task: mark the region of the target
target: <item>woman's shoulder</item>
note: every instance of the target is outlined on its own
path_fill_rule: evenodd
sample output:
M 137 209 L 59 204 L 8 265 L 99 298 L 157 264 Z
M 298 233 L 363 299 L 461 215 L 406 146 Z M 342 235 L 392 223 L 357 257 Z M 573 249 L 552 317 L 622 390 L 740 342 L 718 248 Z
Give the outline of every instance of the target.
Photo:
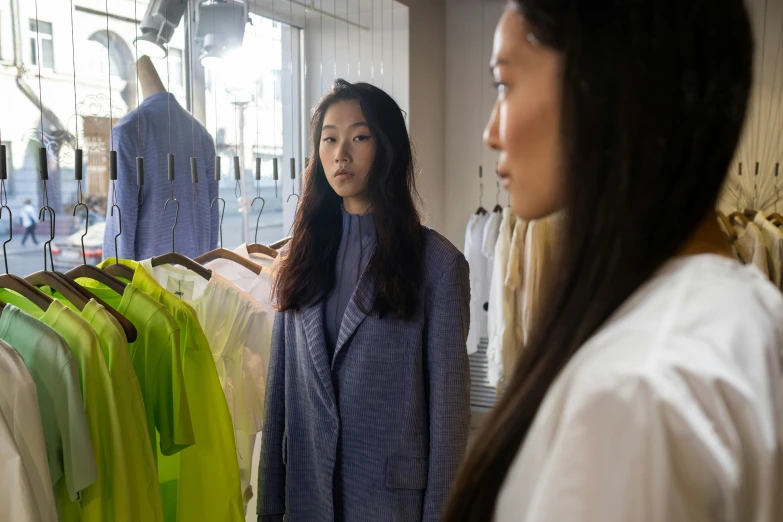
M 710 406 L 703 403 L 705 393 L 756 409 L 760 404 L 780 406 L 780 398 L 774 393 L 781 375 L 781 348 L 783 344 L 783 296 L 757 269 L 715 256 L 694 256 L 669 263 L 644 287 L 639 290 L 599 332 L 580 349 L 563 373 L 562 390 L 583 398 L 598 395 L 601 390 L 613 390 L 616 383 L 632 383 L 640 401 L 648 400 L 651 395 L 670 403 L 671 408 L 696 412 L 712 417 Z
M 426 281 L 438 280 L 444 273 L 457 263 L 467 263 L 461 251 L 442 235 L 429 227 L 423 226 L 423 240 L 424 244 L 423 255 L 424 277 Z

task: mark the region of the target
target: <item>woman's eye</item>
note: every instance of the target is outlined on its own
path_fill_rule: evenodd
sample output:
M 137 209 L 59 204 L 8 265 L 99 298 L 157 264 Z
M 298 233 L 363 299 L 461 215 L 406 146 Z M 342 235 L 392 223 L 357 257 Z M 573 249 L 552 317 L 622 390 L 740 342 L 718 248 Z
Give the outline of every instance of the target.
M 337 141 L 333 138 L 331 137 L 327 137 L 323 139 L 324 142 L 329 143 L 334 143 Z
M 367 140 L 371 138 L 370 136 L 361 135 L 354 138 L 355 141 L 363 141 Z

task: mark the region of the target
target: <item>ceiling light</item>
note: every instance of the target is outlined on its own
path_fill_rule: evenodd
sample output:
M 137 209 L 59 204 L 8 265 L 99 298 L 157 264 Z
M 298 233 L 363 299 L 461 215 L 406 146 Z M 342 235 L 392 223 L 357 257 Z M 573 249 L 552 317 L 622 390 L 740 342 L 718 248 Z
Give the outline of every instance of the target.
M 140 24 L 141 35 L 135 39 L 134 43 L 139 51 L 153 58 L 164 58 L 167 54 L 166 47 L 180 22 L 187 7 L 187 3 L 180 0 L 154 0 L 148 4 L 143 20 Z

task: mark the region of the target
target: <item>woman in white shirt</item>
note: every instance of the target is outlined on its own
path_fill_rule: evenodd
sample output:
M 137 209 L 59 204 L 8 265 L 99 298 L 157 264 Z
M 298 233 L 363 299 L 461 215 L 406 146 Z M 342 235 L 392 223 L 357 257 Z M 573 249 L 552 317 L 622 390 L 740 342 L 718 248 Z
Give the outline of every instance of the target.
M 557 280 L 506 390 L 472 446 L 452 490 L 444 521 L 600 522 L 783 521 L 783 408 L 780 385 L 780 349 L 783 342 L 783 301 L 780 294 L 756 268 L 737 264 L 714 216 L 715 203 L 741 133 L 751 87 L 753 45 L 749 17 L 741 0 L 692 0 L 620 1 L 598 0 L 512 0 L 496 31 L 491 67 L 499 94 L 484 137 L 488 145 L 499 152 L 499 173 L 517 216 L 530 220 L 565 210 L 564 245 Z

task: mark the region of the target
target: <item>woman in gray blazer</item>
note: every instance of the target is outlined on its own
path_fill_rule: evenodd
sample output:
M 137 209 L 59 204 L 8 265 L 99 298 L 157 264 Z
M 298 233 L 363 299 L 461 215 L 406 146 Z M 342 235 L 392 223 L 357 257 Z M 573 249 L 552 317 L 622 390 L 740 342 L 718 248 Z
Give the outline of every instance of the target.
M 266 407 L 259 472 L 258 521 L 334 521 L 411 522 L 439 520 L 450 487 L 466 448 L 470 421 L 469 372 L 466 345 L 469 322 L 468 264 L 460 252 L 443 237 L 422 225 L 417 209 L 412 152 L 402 111 L 390 96 L 374 86 L 338 80 L 316 110 L 311 121 L 312 155 L 305 177 L 306 186 L 294 225 L 293 238 L 280 263 L 275 292 L 277 307 L 267 385 Z

